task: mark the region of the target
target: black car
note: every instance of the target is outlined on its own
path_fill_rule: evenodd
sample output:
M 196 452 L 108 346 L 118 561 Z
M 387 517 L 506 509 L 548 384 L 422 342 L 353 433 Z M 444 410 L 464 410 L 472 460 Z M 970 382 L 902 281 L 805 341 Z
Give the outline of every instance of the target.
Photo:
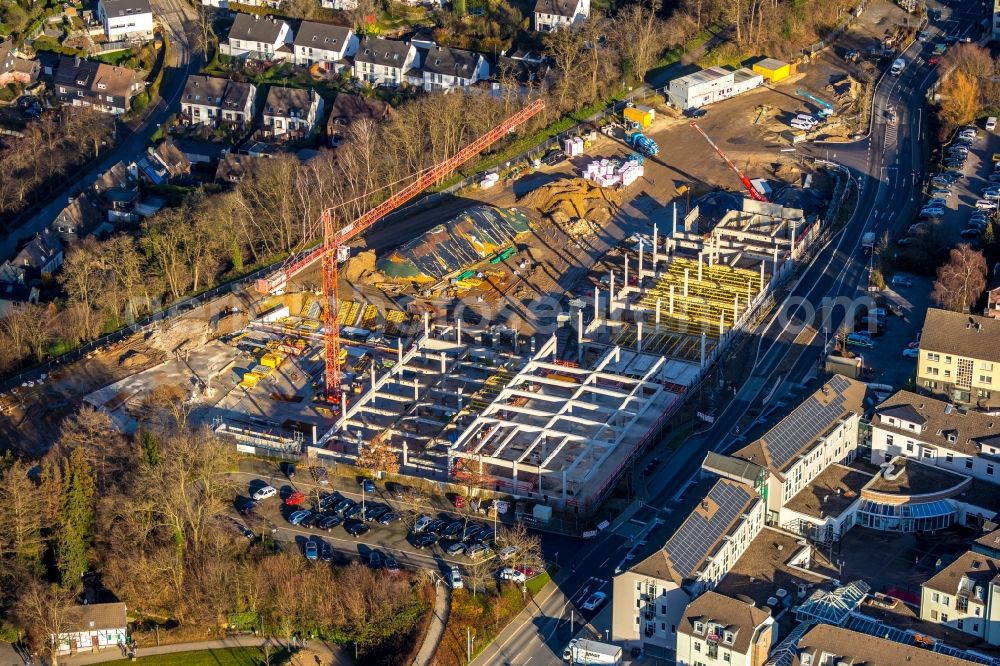
M 386 489 L 393 498 L 399 500 L 403 499 L 408 488 L 401 484 L 394 482 L 388 482 L 386 485 Z
M 333 514 L 335 515 L 325 515 L 317 521 L 316 526 L 319 529 L 330 531 L 335 527 L 341 524 L 343 520 L 340 516 Z
M 707 110 L 703 108 L 690 108 L 684 110 L 683 114 L 687 117 L 694 119 L 701 118 L 707 115 Z
M 448 522 L 444 520 L 439 519 L 435 519 L 426 526 L 424 530 L 426 533 L 440 536 L 442 530 L 447 526 Z
M 491 542 L 495 535 L 495 531 L 491 528 L 487 528 L 476 536 L 475 542 L 485 544 Z
M 320 550 L 320 559 L 325 562 L 330 562 L 332 559 L 332 548 L 330 544 L 325 541 L 321 543 Z
M 398 572 L 400 568 L 396 560 L 391 556 L 387 555 L 384 560 L 384 564 L 386 569 L 391 573 Z
M 318 507 L 320 511 L 336 510 L 333 508 L 343 499 L 339 496 L 332 493 L 327 493 L 320 496 Z
M 308 528 L 312 528 L 317 526 L 317 521 L 321 518 L 321 514 L 315 513 L 311 513 L 302 519 L 299 523 L 300 527 Z
M 332 507 L 332 511 L 336 513 L 342 513 L 346 509 L 351 506 L 355 504 L 354 500 L 347 498 L 343 498 L 336 502 Z
M 424 534 L 413 540 L 414 547 L 418 549 L 423 549 L 434 545 L 438 541 L 438 537 L 433 534 Z
M 352 505 L 344 509 L 341 515 L 346 519 L 353 517 L 361 513 L 362 509 L 361 505 L 356 503 L 352 503 Z
M 358 537 L 370 531 L 370 527 L 366 524 L 358 520 L 351 520 L 344 523 L 344 528 L 347 533 L 354 537 Z
M 475 540 L 476 538 L 486 527 L 478 524 L 470 524 L 464 531 L 461 536 L 461 540 L 465 542 L 470 542 Z
M 369 505 L 364 512 L 364 520 L 369 522 L 376 521 L 383 515 L 391 511 L 388 506 L 380 505 Z
M 240 514 L 244 516 L 249 516 L 253 514 L 257 506 L 257 502 L 251 500 L 247 500 L 239 505 L 237 509 Z
M 441 530 L 440 534 L 442 537 L 451 536 L 455 535 L 462 531 L 463 525 L 463 521 L 457 520 L 448 524 Z
M 377 570 L 382 567 L 382 559 L 380 555 L 377 551 L 371 551 L 369 557 L 369 561 L 371 568 Z
M 390 511 L 383 514 L 379 517 L 377 522 L 382 525 L 388 525 L 394 522 L 401 520 L 401 516 L 397 513 Z
M 294 464 L 290 463 L 283 463 L 283 471 L 287 478 L 291 479 L 295 477 L 296 469 Z
M 562 150 L 556 149 L 552 149 L 541 159 L 542 163 L 548 166 L 555 166 L 561 163 L 567 159 L 566 155 Z

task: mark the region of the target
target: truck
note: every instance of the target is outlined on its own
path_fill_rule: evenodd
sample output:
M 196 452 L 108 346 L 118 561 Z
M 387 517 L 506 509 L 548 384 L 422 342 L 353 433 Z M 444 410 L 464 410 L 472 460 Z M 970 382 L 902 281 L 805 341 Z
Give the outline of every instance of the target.
M 639 131 L 635 131 L 626 135 L 626 141 L 628 145 L 642 154 L 647 157 L 651 157 L 657 155 L 659 151 L 657 143 Z
M 865 254 L 870 254 L 873 250 L 875 245 L 876 235 L 872 231 L 867 233 L 863 234 L 861 244 L 862 249 Z
M 897 58 L 893 63 L 891 67 L 890 73 L 895 76 L 899 76 L 904 69 L 906 65 L 905 59 L 901 58 Z
M 623 653 L 622 648 L 618 646 L 586 639 L 572 639 L 563 653 L 563 660 L 574 665 L 587 665 L 618 666 L 622 665 Z

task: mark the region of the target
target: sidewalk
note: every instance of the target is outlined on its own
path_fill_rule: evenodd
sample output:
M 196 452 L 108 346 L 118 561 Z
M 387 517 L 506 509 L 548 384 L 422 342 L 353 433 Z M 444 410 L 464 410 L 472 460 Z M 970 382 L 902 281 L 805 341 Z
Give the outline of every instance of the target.
M 260 647 L 269 640 L 273 643 L 282 644 L 274 638 L 247 636 L 240 636 L 217 640 L 183 643 L 144 647 L 140 647 L 137 651 L 136 656 L 141 659 L 143 657 L 195 651 L 228 649 L 241 647 L 248 648 Z M 82 652 L 77 654 L 60 657 L 59 663 L 69 666 L 78 666 L 124 660 L 125 658 L 118 647 L 110 647 L 99 652 Z M 310 649 L 317 648 L 323 644 L 318 641 L 313 641 L 308 644 Z
M 436 587 L 436 598 L 434 611 L 419 651 L 412 666 L 430 666 L 444 633 L 450 612 L 450 604 L 451 598 L 449 585 L 440 582 Z

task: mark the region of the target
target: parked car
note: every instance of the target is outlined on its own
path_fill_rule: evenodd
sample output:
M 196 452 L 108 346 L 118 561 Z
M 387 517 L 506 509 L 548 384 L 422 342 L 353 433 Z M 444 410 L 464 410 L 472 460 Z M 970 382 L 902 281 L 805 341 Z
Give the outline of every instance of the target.
M 915 240 L 911 237 L 904 237 L 897 240 L 896 244 L 901 247 L 906 247 L 912 245 Z
M 445 525 L 443 529 L 440 531 L 440 535 L 444 537 L 448 537 L 456 535 L 463 530 L 463 521 L 459 520 L 455 520 Z
M 313 512 L 310 512 L 308 516 L 306 516 L 300 520 L 299 525 L 301 527 L 309 528 L 313 528 L 316 524 L 321 515 Z
M 384 565 L 386 570 L 391 573 L 396 573 L 401 570 L 397 561 L 391 555 L 387 555 L 384 559 Z
M 462 589 L 465 585 L 458 567 L 452 566 L 449 573 L 448 581 L 452 589 Z
M 277 489 L 270 485 L 266 485 L 256 490 L 252 495 L 252 499 L 257 502 L 276 496 L 278 493 Z
M 466 556 L 472 559 L 487 559 L 493 556 L 493 551 L 484 543 L 474 543 L 466 545 Z
M 493 539 L 495 535 L 495 531 L 492 528 L 488 527 L 480 532 L 475 538 L 476 543 L 486 544 L 490 543 Z
M 909 227 L 907 233 L 910 235 L 919 235 L 927 233 L 929 230 L 929 226 L 925 223 L 915 223 Z
M 1000 172 L 996 173 L 994 173 L 990 174 L 987 178 L 988 182 L 993 183 L 1000 183 Z
M 486 527 L 478 524 L 469 524 L 461 535 L 462 541 L 469 542 L 475 540 L 476 536 L 484 530 Z
M 312 512 L 308 510 L 299 510 L 294 512 L 288 516 L 288 522 L 294 526 L 298 526 L 302 521 L 304 519 L 309 516 Z
M 320 545 L 320 559 L 325 562 L 330 562 L 332 559 L 332 546 L 328 543 L 324 541 Z
M 847 337 L 847 345 L 870 349 L 874 348 L 874 344 L 871 338 L 867 334 L 863 334 L 860 332 L 852 332 Z
M 382 565 L 382 560 L 381 556 L 379 552 L 372 550 L 369 555 L 369 563 L 372 569 L 376 570 L 381 569 Z
M 438 537 L 433 534 L 423 534 L 413 539 L 413 546 L 419 550 L 432 546 L 437 543 Z
M 321 511 L 328 511 L 333 510 L 337 503 L 341 501 L 341 497 L 339 495 L 331 493 L 325 493 L 320 496 L 319 502 L 317 508 Z
M 910 358 L 915 359 L 919 357 L 919 350 L 915 348 L 906 348 L 902 350 L 902 356 L 906 358 Z
M 349 498 L 343 498 L 338 501 L 333 505 L 332 510 L 337 513 L 341 513 L 348 508 L 355 505 L 357 503 L 355 501 Z
M 447 521 L 440 519 L 435 519 L 428 523 L 423 530 L 427 533 L 436 535 L 440 536 L 441 532 L 448 523 Z
M 459 541 L 452 544 L 446 549 L 446 553 L 452 556 L 456 556 L 463 553 L 465 550 L 465 544 Z
M 377 521 L 381 516 L 390 511 L 390 507 L 383 505 L 376 505 L 369 505 L 363 513 L 363 519 L 368 522 Z
M 334 514 L 335 515 L 325 515 L 317 521 L 316 528 L 331 531 L 343 522 L 342 518 L 338 515 Z
M 940 198 L 944 198 L 946 199 L 952 196 L 952 190 L 945 188 L 935 188 L 937 189 L 932 189 L 930 193 L 931 197 Z
M 464 508 L 466 503 L 464 495 L 455 495 L 453 499 L 453 504 L 455 508 Z
M 528 577 L 523 573 L 515 569 L 508 567 L 504 567 L 499 572 L 499 577 L 501 581 L 509 581 L 517 583 L 525 583 Z
M 913 283 L 911 279 L 908 277 L 900 275 L 895 275 L 891 281 L 891 286 L 896 287 L 911 287 Z
M 602 592 L 594 592 L 581 607 L 586 611 L 593 611 L 600 607 L 606 601 L 606 594 Z
M 251 500 L 247 500 L 237 505 L 237 510 L 241 515 L 245 516 L 249 516 L 253 514 L 258 505 L 257 501 Z
M 988 131 L 994 131 L 997 125 L 997 117 L 988 117 L 988 118 L 985 124 L 985 129 Z
M 997 202 L 985 199 L 980 199 L 975 202 L 975 208 L 983 210 L 997 210 Z
M 515 556 L 518 552 L 518 548 L 512 546 L 508 546 L 501 549 L 498 553 L 499 558 L 502 560 L 506 560 L 511 558 Z
M 982 233 L 979 229 L 975 228 L 965 228 L 960 234 L 961 238 L 971 239 L 975 239 L 981 237 Z
M 388 511 L 380 516 L 376 521 L 381 525 L 388 525 L 394 522 L 401 520 L 401 516 L 397 513 L 392 511 Z
M 385 484 L 387 492 L 395 499 L 399 500 L 403 499 L 408 488 L 407 486 L 394 482 L 389 482 Z
M 920 212 L 920 217 L 924 218 L 939 217 L 944 214 L 944 208 L 937 206 L 933 206 L 924 208 Z
M 947 203 L 944 198 L 932 198 L 925 202 L 924 206 L 925 208 L 934 207 L 939 207 L 943 208 Z
M 361 521 L 357 520 L 349 520 L 344 523 L 344 530 L 350 535 L 356 538 L 370 531 L 370 527 Z
M 348 506 L 341 514 L 345 520 L 356 516 L 362 512 L 362 508 L 361 504 L 356 503 L 352 503 L 352 505 Z
M 318 559 L 318 546 L 316 542 L 310 540 L 305 543 L 305 556 L 307 560 L 314 561 Z
M 548 166 L 555 166 L 566 160 L 567 158 L 566 154 L 561 150 L 557 149 L 551 149 L 542 159 L 542 163 Z
M 433 522 L 434 519 L 430 516 L 426 515 L 421 515 L 415 522 L 412 530 L 414 534 L 419 534 L 424 531 L 429 524 Z
M 374 484 L 371 479 L 363 478 L 365 479 L 360 480 L 359 483 L 365 493 L 374 493 L 376 489 Z
M 314 480 L 321 485 L 329 485 L 328 473 L 325 468 L 318 466 L 310 466 L 310 472 Z
M 295 465 L 291 463 L 282 463 L 283 471 L 285 475 L 288 479 L 292 479 L 295 477 L 296 469 Z
M 690 108 L 684 110 L 683 114 L 687 117 L 695 119 L 701 118 L 707 115 L 707 110 L 703 108 Z
M 929 65 L 934 66 L 935 66 L 939 63 L 940 59 L 938 56 L 931 56 L 927 61 Z
M 293 491 L 285 500 L 285 505 L 290 506 L 297 506 L 301 504 L 305 501 L 306 497 L 302 492 L 298 491 Z
M 953 158 L 949 158 L 944 161 L 944 166 L 951 168 L 959 168 L 963 167 L 965 163 L 964 159 Z

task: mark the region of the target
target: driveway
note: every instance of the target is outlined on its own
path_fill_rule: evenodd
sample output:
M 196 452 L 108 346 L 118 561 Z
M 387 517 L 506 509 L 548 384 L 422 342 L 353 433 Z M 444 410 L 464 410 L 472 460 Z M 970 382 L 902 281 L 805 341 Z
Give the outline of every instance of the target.
M 191 53 L 190 46 L 196 33 L 196 11 L 183 0 L 152 0 L 154 15 L 167 34 L 169 42 L 169 52 L 160 89 L 160 97 L 152 103 L 144 118 L 133 125 L 119 124 L 118 129 L 119 144 L 89 169 L 66 180 L 61 189 L 52 195 L 50 201 L 24 222 L 0 240 L 0 259 L 13 256 L 19 241 L 33 236 L 48 226 L 66 205 L 68 198 L 90 187 L 98 177 L 119 161 L 131 161 L 144 150 L 150 139 L 167 117 L 179 110 L 179 99 L 188 75 L 199 71 L 203 57 Z

